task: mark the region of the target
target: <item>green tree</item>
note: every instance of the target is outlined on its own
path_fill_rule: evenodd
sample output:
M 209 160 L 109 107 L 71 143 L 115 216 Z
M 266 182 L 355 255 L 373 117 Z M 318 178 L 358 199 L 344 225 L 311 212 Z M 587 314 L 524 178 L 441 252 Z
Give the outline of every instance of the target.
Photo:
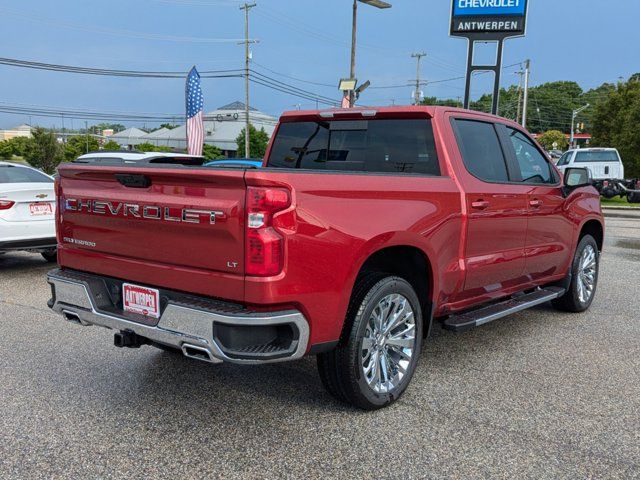
M 0 142 L 0 158 L 10 159 L 14 156 L 24 157 L 29 143 L 29 137 L 15 137 L 10 139 Z
M 598 105 L 593 115 L 593 145 L 601 147 L 612 147 L 617 148 L 621 155 L 625 168 L 625 173 L 628 178 L 635 177 L 640 177 L 640 128 L 637 127 L 640 123 L 640 81 L 635 80 L 636 76 L 632 76 L 629 82 L 618 84 L 616 91 L 609 96 L 608 100 Z
M 207 160 L 211 160 L 222 159 L 226 157 L 223 155 L 221 150 L 217 147 L 211 145 L 205 144 L 203 146 L 203 155 Z
M 568 148 L 568 141 L 564 133 L 560 131 L 556 130 L 549 130 L 541 135 L 538 139 L 539 143 L 547 150 L 557 149 L 564 150 Z
M 72 161 L 84 154 L 99 150 L 99 143 L 97 139 L 90 135 L 78 135 L 69 137 L 68 138 L 63 148 L 65 160 L 68 161 Z
M 102 146 L 103 149 L 109 151 L 116 151 L 121 150 L 121 146 L 116 142 L 112 140 L 108 140 L 110 141 L 105 142 Z
M 55 134 L 42 128 L 38 127 L 32 131 L 32 136 L 29 140 L 25 154 L 25 158 L 29 164 L 36 168 L 41 169 L 47 173 L 53 174 L 60 163 L 65 160 L 61 145 L 57 141 Z
M 136 145 L 136 150 L 143 152 L 166 152 L 171 153 L 175 151 L 171 147 L 163 146 L 157 146 L 147 142 Z
M 251 158 L 261 158 L 264 156 L 269 140 L 269 136 L 263 128 L 259 131 L 251 124 L 249 125 L 250 139 L 250 154 Z M 246 129 L 243 129 L 236 140 L 238 147 L 237 156 L 240 158 L 246 158 L 247 156 L 245 152 L 245 135 Z
M 89 127 L 90 132 L 94 134 L 101 134 L 102 130 L 111 129 L 116 133 L 123 131 L 127 128 L 124 125 L 115 123 L 100 123 Z
M 159 129 L 165 128 L 171 130 L 178 127 L 180 125 L 168 123 L 164 123 L 160 125 L 158 129 Z

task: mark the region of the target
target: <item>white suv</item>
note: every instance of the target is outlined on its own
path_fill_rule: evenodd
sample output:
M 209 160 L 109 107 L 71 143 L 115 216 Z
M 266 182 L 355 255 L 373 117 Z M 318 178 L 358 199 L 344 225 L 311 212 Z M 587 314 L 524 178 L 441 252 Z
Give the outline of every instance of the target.
M 55 206 L 56 202 L 53 178 L 36 169 L 27 166 L 5 162 L 0 162 L 0 254 L 8 251 L 23 250 L 40 252 L 45 259 L 50 262 L 56 262 Z
M 587 168 L 591 173 L 593 180 L 624 180 L 624 169 L 622 161 L 617 150 L 613 148 L 588 148 L 584 149 L 570 150 L 563 155 L 557 163 L 557 167 L 564 173 L 564 170 L 569 167 L 576 167 Z

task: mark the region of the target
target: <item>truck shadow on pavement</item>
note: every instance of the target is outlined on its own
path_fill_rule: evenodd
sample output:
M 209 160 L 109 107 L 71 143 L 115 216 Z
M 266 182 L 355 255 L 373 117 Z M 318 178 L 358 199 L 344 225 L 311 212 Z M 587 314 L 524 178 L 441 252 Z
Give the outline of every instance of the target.
M 256 366 L 243 366 L 228 364 L 212 365 L 183 358 L 180 353 L 154 352 L 152 347 L 144 347 L 132 363 L 123 359 L 117 370 L 126 369 L 136 380 L 138 388 L 134 393 L 135 398 L 126 400 L 147 405 L 161 405 L 167 399 L 171 399 L 171 409 L 193 409 L 195 399 L 200 409 L 210 412 L 224 410 L 225 414 L 235 417 L 240 411 L 244 415 L 261 415 L 292 407 L 315 411 L 355 413 L 360 411 L 334 400 L 324 389 L 317 372 L 315 357 L 308 357 L 296 362 Z M 463 334 L 457 334 L 445 331 L 435 324 L 431 338 L 424 345 L 420 364 L 408 391 L 398 404 L 409 402 L 414 406 L 427 406 L 430 400 L 429 384 L 452 369 L 461 370 L 471 365 L 481 369 L 483 362 L 513 355 L 513 344 L 526 341 L 539 328 L 554 328 L 553 322 L 561 329 L 564 322 L 575 321 L 575 317 L 559 315 L 552 307 L 546 305 Z M 120 393 L 115 401 L 119 403 L 126 391 Z

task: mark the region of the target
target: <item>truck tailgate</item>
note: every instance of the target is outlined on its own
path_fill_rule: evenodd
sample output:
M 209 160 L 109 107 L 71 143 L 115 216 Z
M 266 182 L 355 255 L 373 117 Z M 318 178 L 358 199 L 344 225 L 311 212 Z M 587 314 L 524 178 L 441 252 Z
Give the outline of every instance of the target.
M 108 258 L 111 266 L 116 258 L 129 259 L 145 266 L 159 267 L 167 273 L 161 283 L 166 287 L 181 290 L 180 275 L 171 275 L 176 271 L 193 270 L 203 273 L 216 272 L 240 277 L 244 276 L 244 207 L 246 190 L 243 171 L 220 171 L 198 168 L 114 167 L 69 165 L 61 168 L 58 193 L 60 197 L 59 240 L 62 248 L 61 263 L 64 267 L 65 259 L 77 269 L 77 262 L 69 261 L 73 255 Z M 157 274 L 148 279 L 140 276 L 139 272 L 123 271 L 121 278 L 136 278 L 150 284 L 159 284 Z M 98 268 L 93 261 L 92 272 Z M 242 297 L 240 290 L 234 297 Z

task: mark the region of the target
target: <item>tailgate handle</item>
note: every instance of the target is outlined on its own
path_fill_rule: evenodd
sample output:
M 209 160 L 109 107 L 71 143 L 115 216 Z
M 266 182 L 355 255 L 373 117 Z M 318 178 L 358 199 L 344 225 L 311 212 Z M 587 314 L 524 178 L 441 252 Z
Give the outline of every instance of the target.
M 147 176 L 139 174 L 114 174 L 119 183 L 126 187 L 135 188 L 146 188 L 151 186 L 151 180 Z

